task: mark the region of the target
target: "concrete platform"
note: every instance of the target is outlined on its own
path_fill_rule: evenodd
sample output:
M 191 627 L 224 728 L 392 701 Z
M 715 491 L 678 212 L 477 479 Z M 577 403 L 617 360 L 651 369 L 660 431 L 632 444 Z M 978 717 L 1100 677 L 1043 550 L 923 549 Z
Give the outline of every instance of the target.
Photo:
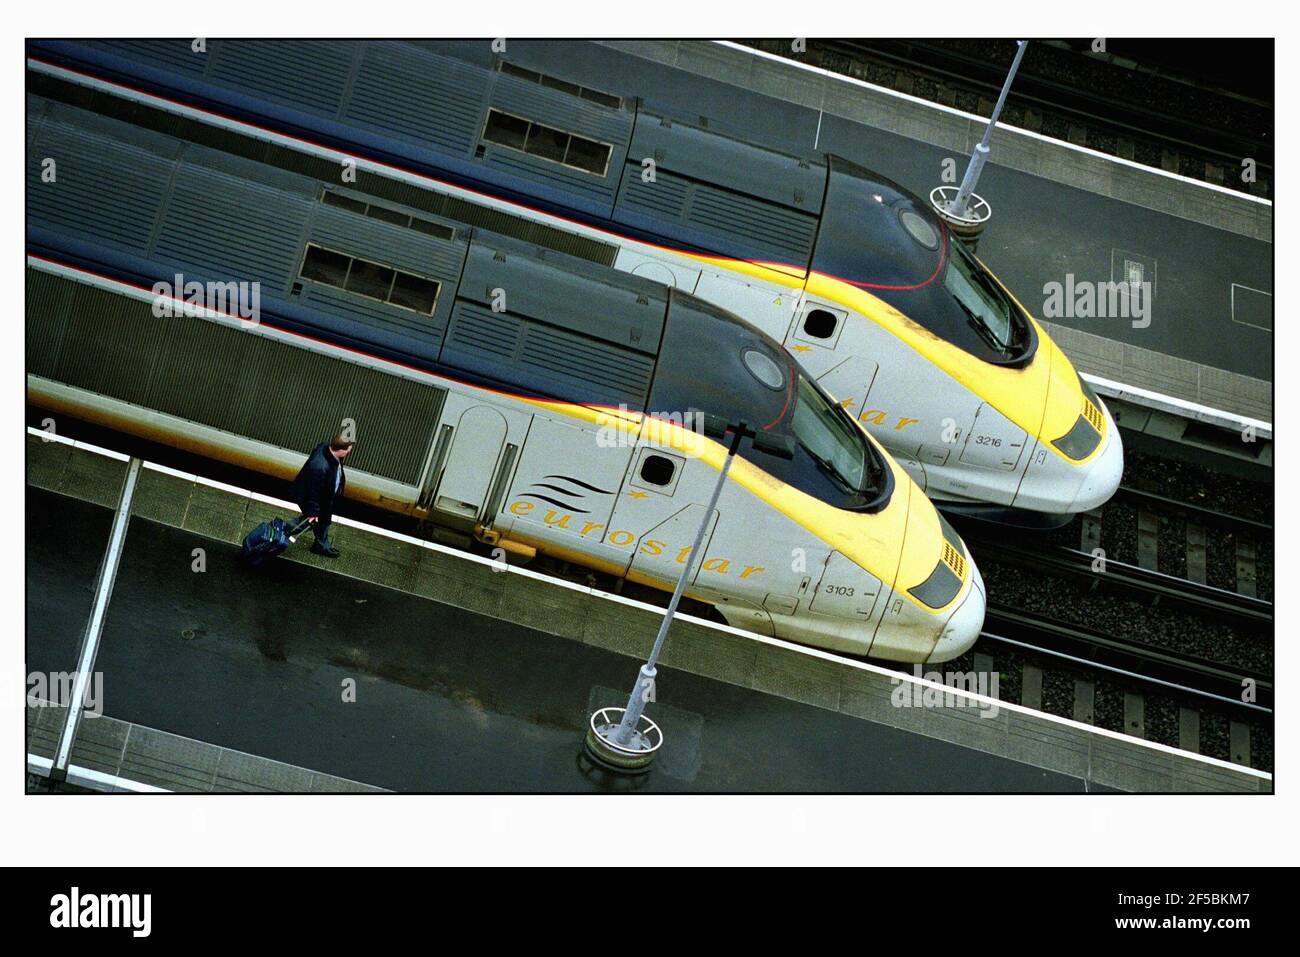
M 994 718 L 973 707 L 896 707 L 890 698 L 902 677 L 885 669 L 695 620 L 678 620 L 667 644 L 651 714 L 664 728 L 669 741 L 651 773 L 636 780 L 609 776 L 584 763 L 580 751 L 587 716 L 595 705 L 620 704 L 652 639 L 660 613 L 653 607 L 343 521 L 335 534 L 344 557 L 332 563 L 300 545 L 256 575 L 237 563 L 237 542 L 247 528 L 285 507 L 196 479 L 147 467 L 142 473 L 96 668 L 103 674 L 103 717 L 82 719 L 72 762 L 124 781 L 177 790 L 348 790 L 576 792 L 598 790 L 697 791 L 1270 791 L 1271 777 L 1002 704 Z M 28 437 L 28 672 L 74 668 L 88 594 L 126 464 L 71 445 Z M 52 754 L 60 708 L 29 708 L 29 766 Z M 205 571 L 195 571 L 196 549 L 202 549 Z
M 999 126 L 979 189 L 995 209 L 992 224 L 980 241 L 979 254 L 1040 318 L 1046 283 L 1064 283 L 1066 274 L 1094 282 L 1121 281 L 1127 260 L 1139 264 L 1156 289 L 1150 326 L 1136 329 L 1127 319 L 1057 318 L 1048 327 L 1083 372 L 1271 423 L 1273 363 L 1272 320 L 1273 261 L 1272 204 L 1021 130 Z M 924 197 L 940 182 L 943 161 L 953 158 L 959 176 L 987 120 L 739 46 L 699 41 L 511 41 L 511 60 L 614 92 L 640 96 L 755 134 L 794 153 L 817 148 L 837 153 L 889 176 Z

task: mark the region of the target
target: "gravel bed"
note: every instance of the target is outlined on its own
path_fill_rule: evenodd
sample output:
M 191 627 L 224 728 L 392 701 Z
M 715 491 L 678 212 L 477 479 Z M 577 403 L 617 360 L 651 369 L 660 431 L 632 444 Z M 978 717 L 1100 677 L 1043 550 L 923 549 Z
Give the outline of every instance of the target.
M 1230 747 L 1229 719 L 1222 715 L 1210 713 L 1202 713 L 1200 721 L 1200 741 L 1201 753 L 1207 756 L 1226 761 L 1231 760 Z
M 1274 489 L 1270 484 L 1254 482 L 1210 469 L 1198 464 L 1152 455 L 1126 448 L 1123 481 L 1125 486 L 1190 504 L 1212 509 L 1220 513 L 1265 522 L 1272 522 Z
M 1157 555 L 1157 567 L 1162 573 L 1187 578 L 1187 522 L 1180 517 L 1170 516 L 1159 516 Z
M 1274 756 L 1273 743 L 1273 734 L 1270 726 L 1251 723 L 1251 766 L 1259 770 L 1272 773 Z
M 1094 725 L 1114 732 L 1124 732 L 1124 690 L 1119 686 L 1109 682 L 1101 682 L 1096 685 L 1094 696 Z
M 1101 525 L 1101 546 L 1109 559 L 1135 565 L 1137 564 L 1137 511 L 1124 503 L 1113 501 L 1104 506 Z
M 1180 707 L 1173 699 L 1161 696 L 1148 695 L 1144 699 L 1145 738 L 1150 741 L 1174 747 L 1179 747 Z
M 1072 675 L 1061 671 L 1048 671 L 1043 675 L 1043 711 L 1060 717 L 1073 718 L 1074 696 L 1074 679 Z
M 1258 598 L 1272 602 L 1274 598 L 1274 586 L 1273 563 L 1274 549 L 1272 540 L 1257 540 L 1255 544 L 1256 550 L 1256 585 Z
M 1206 529 L 1206 549 L 1207 583 L 1212 586 L 1230 591 L 1236 591 L 1236 537 L 1229 533 L 1213 529 Z
M 1272 643 L 1257 633 L 1242 633 L 1222 623 L 1198 619 L 1181 612 L 1147 605 L 1104 593 L 1090 593 L 1083 584 L 1036 573 L 1031 570 L 981 559 L 976 550 L 975 559 L 981 569 L 990 595 L 1017 609 L 1113 636 L 1264 672 L 1272 671 Z

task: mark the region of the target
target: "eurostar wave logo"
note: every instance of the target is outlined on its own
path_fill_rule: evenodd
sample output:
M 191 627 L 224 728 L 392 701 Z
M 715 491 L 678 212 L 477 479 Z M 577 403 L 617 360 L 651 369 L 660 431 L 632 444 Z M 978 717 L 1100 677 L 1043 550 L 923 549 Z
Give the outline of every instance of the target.
M 604 490 L 571 476 L 552 474 L 543 477 L 546 481 L 539 481 L 532 483 L 527 491 L 520 493 L 519 497 L 539 500 L 565 509 L 576 514 L 590 514 L 591 509 L 582 508 L 581 504 L 591 504 L 587 500 L 592 494 L 605 496 L 614 494 L 611 490 Z M 562 482 L 578 488 L 571 488 L 555 483 Z

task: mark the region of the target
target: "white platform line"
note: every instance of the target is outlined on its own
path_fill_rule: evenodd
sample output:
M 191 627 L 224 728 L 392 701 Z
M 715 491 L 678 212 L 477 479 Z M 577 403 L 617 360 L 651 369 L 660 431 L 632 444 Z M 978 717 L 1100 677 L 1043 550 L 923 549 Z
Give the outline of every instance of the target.
M 1136 738 L 1019 705 L 872 664 L 843 657 L 832 652 L 801 645 L 678 612 L 675 617 L 705 628 L 742 637 L 756 642 L 887 678 L 894 682 L 920 685 L 965 699 L 974 707 L 1012 711 L 1023 715 L 1221 768 L 1271 781 L 1271 774 L 1157 743 Z M 373 534 L 478 564 L 491 566 L 499 573 L 514 574 L 581 593 L 598 600 L 611 602 L 662 616 L 664 608 L 510 565 L 358 521 L 336 516 L 333 521 Z M 189 473 L 146 462 L 144 468 L 284 508 L 297 508 L 288 502 L 242 489 Z M 29 434 L 46 435 L 41 430 L 28 426 Z M 56 437 L 55 441 L 76 445 L 72 440 Z

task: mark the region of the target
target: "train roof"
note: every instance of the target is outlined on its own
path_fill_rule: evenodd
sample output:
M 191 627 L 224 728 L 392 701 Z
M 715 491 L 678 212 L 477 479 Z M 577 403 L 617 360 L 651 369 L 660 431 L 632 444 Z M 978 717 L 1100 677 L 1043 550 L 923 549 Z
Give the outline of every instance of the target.
M 717 308 L 658 283 L 558 250 L 348 189 L 29 94 L 28 244 L 63 259 L 93 258 L 112 265 L 116 277 L 148 286 L 181 272 L 187 280 L 259 282 L 263 312 L 385 355 L 478 381 L 575 401 L 644 408 L 670 313 L 681 323 L 703 323 Z M 393 273 L 393 290 L 406 278 L 437 286 L 427 312 L 350 289 L 359 264 Z M 332 255 L 351 258 L 345 279 L 336 283 L 309 272 L 315 263 L 330 267 Z M 42 183 L 42 158 L 57 162 L 57 183 Z

